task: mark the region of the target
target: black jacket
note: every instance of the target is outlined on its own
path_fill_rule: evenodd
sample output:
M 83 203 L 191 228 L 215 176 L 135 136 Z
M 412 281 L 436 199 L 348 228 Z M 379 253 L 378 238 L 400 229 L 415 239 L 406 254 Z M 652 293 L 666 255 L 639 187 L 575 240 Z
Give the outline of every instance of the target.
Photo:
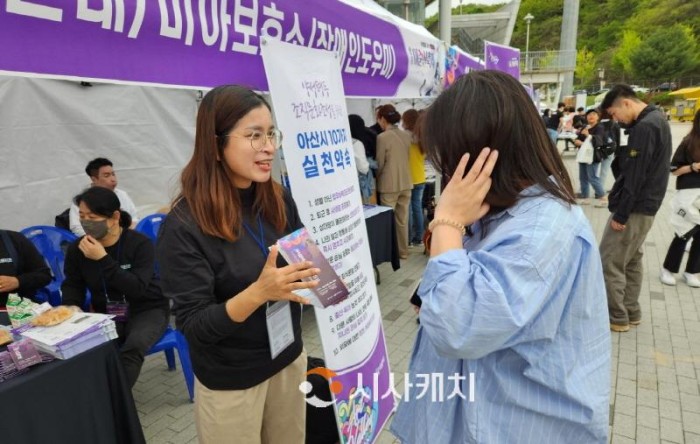
M 226 301 L 240 293 L 258 279 L 266 260 L 261 248 L 245 230 L 241 230 L 240 237 L 234 242 L 204 234 L 194 220 L 187 202 L 183 199 L 177 203 L 162 226 L 157 247 L 164 293 L 174 301 L 173 309 L 177 326 L 188 339 L 194 372 L 201 383 L 213 390 L 238 390 L 250 388 L 270 378 L 298 358 L 302 350 L 301 325 L 301 305 L 290 303 L 295 341 L 272 360 L 266 324 L 266 305 L 261 306 L 243 322 L 237 323 L 230 319 L 225 308 Z M 294 202 L 286 190 L 284 197 L 288 223 L 286 229 L 280 232 L 263 220 L 265 247 L 273 245 L 278 239 L 302 226 Z M 254 185 L 249 189 L 240 191 L 244 219 L 257 235 L 258 223 L 252 212 Z M 287 265 L 280 259 L 278 266 Z
M 688 148 L 688 140 L 684 139 L 676 150 L 671 161 L 671 172 L 683 166 L 689 166 L 691 163 L 700 161 L 700 160 L 694 160 Z M 691 172 L 691 173 L 681 175 L 676 178 L 676 189 L 695 189 L 700 188 L 700 173 Z
M 20 233 L 14 231 L 4 230 L 15 251 L 16 259 L 11 253 L 0 236 L 0 275 L 17 277 L 20 286 L 12 293 L 18 293 L 22 297 L 33 299 L 37 290 L 49 284 L 52 278 L 52 274 L 43 257 L 36 248 L 33 243 Z M 0 291 L 0 306 L 5 306 L 7 301 L 8 293 Z
M 613 171 L 616 179 L 609 196 L 609 208 L 613 215 L 613 220 L 624 225 L 632 212 L 647 215 L 655 215 L 659 208 L 665 195 L 668 183 L 672 144 L 670 128 L 665 116 L 653 106 L 647 106 L 640 114 L 635 122 L 627 128 L 629 135 L 627 147 L 619 147 L 614 163 Z
M 558 130 L 563 113 L 558 111 L 551 113 L 550 117 L 547 120 L 546 125 L 548 129 Z
M 107 304 L 106 290 L 110 301 L 127 300 L 130 314 L 156 308 L 168 310 L 169 304 L 161 291 L 159 282 L 154 272 L 155 251 L 151 240 L 142 234 L 127 228 L 122 233 L 117 243 L 105 248 L 108 255 L 97 261 L 86 258 L 78 247 L 80 239 L 71 244 L 66 255 L 64 270 L 66 276 L 62 286 L 62 304 L 67 305 L 76 305 L 82 308 L 86 297 L 86 290 L 90 289 L 92 309 L 96 312 L 105 313 Z

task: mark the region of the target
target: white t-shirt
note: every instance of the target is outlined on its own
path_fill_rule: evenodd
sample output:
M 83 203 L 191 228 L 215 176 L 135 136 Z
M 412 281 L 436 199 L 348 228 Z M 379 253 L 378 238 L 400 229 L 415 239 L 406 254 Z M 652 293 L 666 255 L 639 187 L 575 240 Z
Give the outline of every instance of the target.
M 120 202 L 120 208 L 128 212 L 132 219 L 132 223 L 138 222 L 138 218 L 135 205 L 129 196 L 125 191 L 116 188 L 114 191 Z M 70 229 L 75 235 L 80 237 L 86 235 L 80 223 L 79 212 L 79 207 L 72 202 L 69 213 L 69 221 Z
M 362 174 L 366 174 L 369 170 L 369 163 L 366 156 L 364 144 L 359 140 L 353 138 L 353 144 L 354 156 L 358 172 Z

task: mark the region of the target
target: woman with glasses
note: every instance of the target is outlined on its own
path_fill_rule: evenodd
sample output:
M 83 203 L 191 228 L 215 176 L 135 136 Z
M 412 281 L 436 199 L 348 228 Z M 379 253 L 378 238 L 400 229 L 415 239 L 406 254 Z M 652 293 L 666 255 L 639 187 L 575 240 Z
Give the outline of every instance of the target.
M 274 126 L 269 105 L 260 94 L 239 86 L 220 86 L 206 94 L 198 110 L 194 153 L 181 175 L 181 191 L 161 229 L 157 248 L 164 292 L 172 300 L 177 326 L 188 339 L 195 377 L 195 420 L 200 443 L 242 442 L 251 443 L 303 443 L 305 432 L 305 400 L 297 385 L 306 378 L 307 362 L 301 338 L 301 309 L 309 301 L 293 291 L 316 287 L 317 281 L 299 281 L 320 273 L 310 262 L 289 266 L 279 258 L 275 241 L 302 226 L 296 207 L 289 193 L 270 179 L 273 159 L 283 137 Z
M 62 304 L 84 307 L 86 299 L 86 289 L 91 293 L 91 309 L 96 312 L 114 314 L 120 343 L 120 356 L 129 385 L 133 387 L 139 375 L 146 353 L 160 338 L 166 329 L 169 319 L 169 303 L 163 295 L 157 278 L 154 274 L 155 253 L 152 241 L 143 234 L 130 229 L 131 219 L 129 213 L 120 209 L 120 200 L 112 190 L 102 187 L 91 187 L 74 198 L 74 203 L 78 206 L 80 223 L 86 235 L 69 246 L 64 265 L 65 279 L 62 285 Z

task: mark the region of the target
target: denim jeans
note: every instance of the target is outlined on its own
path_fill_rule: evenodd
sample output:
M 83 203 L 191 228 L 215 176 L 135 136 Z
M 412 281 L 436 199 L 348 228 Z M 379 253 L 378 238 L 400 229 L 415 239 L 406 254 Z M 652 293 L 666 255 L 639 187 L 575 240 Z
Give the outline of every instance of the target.
M 579 163 L 579 175 L 581 187 L 581 198 L 585 199 L 589 197 L 589 186 L 592 186 L 594 190 L 595 198 L 601 198 L 605 195 L 605 191 L 602 186 L 599 178 L 597 175 L 597 171 L 600 164 L 601 163 L 598 162 L 590 164 Z
M 557 130 L 551 129 L 552 128 L 547 128 L 547 132 L 550 138 L 553 142 L 556 147 L 557 143 L 558 134 Z
M 614 155 L 610 155 L 599 163 L 600 167 L 598 174 L 595 174 L 599 177 L 601 186 L 603 187 L 603 190 L 606 190 L 606 180 L 608 173 L 611 169 L 611 164 L 614 158 Z
M 423 202 L 423 195 L 425 187 L 425 183 L 414 184 L 411 194 L 411 199 L 409 211 L 409 243 L 420 243 L 422 240 L 424 229 L 424 218 L 422 200 Z

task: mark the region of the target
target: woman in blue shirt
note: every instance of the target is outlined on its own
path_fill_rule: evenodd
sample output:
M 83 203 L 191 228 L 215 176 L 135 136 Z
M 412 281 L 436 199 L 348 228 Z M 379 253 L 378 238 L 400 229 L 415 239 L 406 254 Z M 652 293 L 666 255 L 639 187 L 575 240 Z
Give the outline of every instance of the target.
M 571 181 L 557 151 L 548 138 L 544 125 L 526 91 L 514 78 L 496 71 L 479 71 L 463 76 L 432 104 L 424 121 L 422 141 L 431 160 L 448 179 L 429 228 L 432 232 L 431 255 L 419 290 L 421 323 L 408 371 L 414 388 L 430 374 L 430 381 L 444 383 L 425 394 L 416 389 L 404 396 L 390 429 L 404 443 L 607 443 L 610 378 L 610 337 L 601 262 L 595 237 L 580 207 L 576 206 Z

